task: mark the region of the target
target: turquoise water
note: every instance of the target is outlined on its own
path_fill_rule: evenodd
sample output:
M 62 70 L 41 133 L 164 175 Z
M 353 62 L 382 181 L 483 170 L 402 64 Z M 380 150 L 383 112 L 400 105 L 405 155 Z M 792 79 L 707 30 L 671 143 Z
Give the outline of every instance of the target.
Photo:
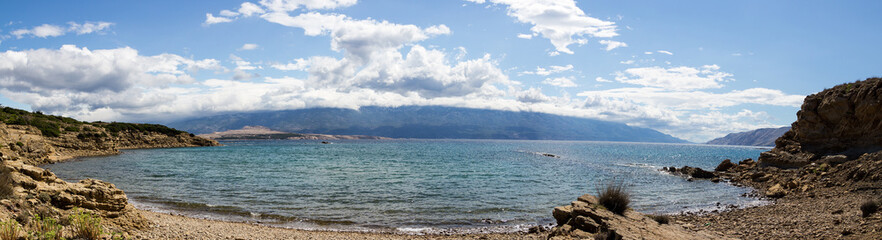
M 702 181 L 688 182 L 682 178 L 657 171 L 664 166 L 694 166 L 711 169 L 724 159 L 756 158 L 763 148 L 668 144 L 561 141 L 431 140 L 352 140 L 321 144 L 317 141 L 247 141 L 225 142 L 223 147 L 128 150 L 117 156 L 95 157 L 45 166 L 67 181 L 92 178 L 108 181 L 123 189 L 137 207 L 198 217 L 237 221 L 246 221 L 306 229 L 432 232 L 516 231 L 532 225 L 552 223 L 551 212 L 553 207 L 567 204 L 582 194 L 595 193 L 600 186 L 613 179 L 625 182 L 633 192 L 633 208 L 643 212 L 666 213 L 713 208 L 717 203 L 745 205 L 758 204 L 757 200 L 740 196 L 750 190 L 721 183 Z M 560 158 L 541 156 L 549 152 Z

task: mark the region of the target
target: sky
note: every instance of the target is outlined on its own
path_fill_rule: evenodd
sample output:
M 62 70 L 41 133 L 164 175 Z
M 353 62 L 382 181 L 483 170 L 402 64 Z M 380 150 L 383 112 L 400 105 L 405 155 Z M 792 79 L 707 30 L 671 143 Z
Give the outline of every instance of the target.
M 5 1 L 0 4 L 0 104 L 92 121 L 168 122 L 186 118 L 227 113 L 329 107 L 358 109 L 363 106 L 389 106 L 430 105 L 547 113 L 612 121 L 653 129 L 694 142 L 704 142 L 730 133 L 791 124 L 805 96 L 836 85 L 881 75 L 882 22 L 873 17 L 882 9 L 882 1 L 709 1 L 431 0 L 225 0 L 221 1 Z

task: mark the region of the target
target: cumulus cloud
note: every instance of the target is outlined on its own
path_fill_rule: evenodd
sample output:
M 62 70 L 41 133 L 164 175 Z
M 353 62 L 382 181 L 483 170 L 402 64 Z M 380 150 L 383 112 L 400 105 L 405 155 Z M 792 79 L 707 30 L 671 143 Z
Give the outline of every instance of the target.
M 70 45 L 65 45 L 58 49 L 43 49 L 19 51 L 7 51 L 0 54 L 0 88 L 13 95 L 18 96 L 35 109 L 44 109 L 59 110 L 74 106 L 95 104 L 105 106 L 141 106 L 160 101 L 159 97 L 137 98 L 142 95 L 139 89 L 161 89 L 173 84 L 192 84 L 194 80 L 188 73 L 205 69 L 220 69 L 219 61 L 212 59 L 194 60 L 171 54 L 163 54 L 152 56 L 141 56 L 131 47 L 101 50 L 91 50 Z M 107 104 L 117 100 L 114 104 Z
M 573 44 L 583 44 L 587 43 L 586 37 L 610 38 L 618 35 L 616 23 L 587 16 L 584 11 L 577 6 L 574 0 L 549 1 L 545 0 L 465 0 L 481 4 L 488 2 L 507 6 L 508 15 L 515 18 L 518 22 L 532 24 L 531 30 L 534 34 L 550 40 L 557 53 L 574 54 L 569 46 Z M 607 44 L 607 49 L 611 46 Z
M 44 38 L 51 37 L 57 37 L 62 36 L 70 32 L 74 32 L 78 35 L 94 33 L 100 32 L 108 28 L 113 25 L 113 23 L 107 22 L 87 22 L 83 23 L 69 22 L 67 27 L 49 24 L 45 24 L 28 29 L 18 29 L 11 32 L 16 38 L 20 39 L 28 36 Z
M 566 88 L 573 87 L 577 87 L 578 85 L 573 82 L 573 77 L 571 76 L 569 77 L 547 78 L 541 83 L 545 84 L 560 87 Z
M 627 69 L 623 72 L 617 72 L 615 80 L 619 82 L 640 85 L 650 87 L 656 87 L 674 90 L 686 90 L 716 88 L 722 88 L 722 82 L 731 81 L 732 74 L 719 71 L 720 67 L 716 65 L 705 65 L 699 68 L 687 67 L 683 66 L 670 68 L 656 67 L 632 68 Z

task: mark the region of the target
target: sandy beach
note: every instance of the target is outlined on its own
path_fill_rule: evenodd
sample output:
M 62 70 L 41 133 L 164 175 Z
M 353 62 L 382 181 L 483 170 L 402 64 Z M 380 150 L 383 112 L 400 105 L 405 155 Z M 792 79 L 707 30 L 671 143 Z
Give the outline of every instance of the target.
M 378 233 L 319 231 L 312 231 L 281 228 L 245 223 L 237 223 L 193 218 L 182 216 L 140 210 L 136 212 L 153 223 L 151 227 L 132 234 L 130 239 L 374 239 L 378 240 L 413 239 L 489 239 L 510 240 L 533 239 L 545 239 L 547 234 L 540 233 L 530 234 L 523 233 L 491 234 L 445 235 L 413 235 Z

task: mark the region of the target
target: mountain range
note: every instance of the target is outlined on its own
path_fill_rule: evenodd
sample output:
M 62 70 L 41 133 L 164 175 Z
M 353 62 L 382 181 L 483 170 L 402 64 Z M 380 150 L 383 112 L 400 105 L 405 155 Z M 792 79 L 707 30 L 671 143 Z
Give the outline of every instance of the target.
M 532 112 L 520 112 L 433 106 L 405 106 L 403 107 L 362 107 L 358 110 L 334 108 L 320 108 L 227 114 L 189 119 L 168 123 L 171 127 L 199 134 L 241 129 L 246 126 L 264 126 L 272 130 L 301 133 L 344 135 L 365 135 L 395 138 L 446 139 L 518 139 L 541 140 L 580 140 L 683 143 L 687 141 L 647 128 L 633 127 L 625 124 L 591 119 Z
M 711 140 L 706 144 L 723 145 L 732 145 L 755 146 L 775 146 L 775 141 L 790 129 L 790 127 L 782 127 L 780 128 L 763 128 L 745 132 L 733 133 L 727 135 L 727 136 Z

